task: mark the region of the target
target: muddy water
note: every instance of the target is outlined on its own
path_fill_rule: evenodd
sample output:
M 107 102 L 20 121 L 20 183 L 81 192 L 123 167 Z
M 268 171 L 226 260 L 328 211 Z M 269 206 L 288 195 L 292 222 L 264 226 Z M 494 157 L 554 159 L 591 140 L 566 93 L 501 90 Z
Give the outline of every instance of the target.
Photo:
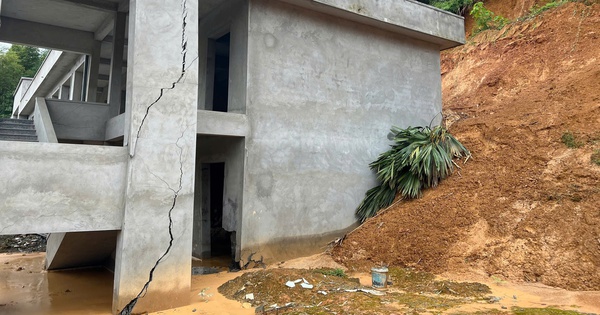
M 47 272 L 43 270 L 45 254 L 41 253 L 33 254 L 0 254 L 0 314 L 110 314 L 112 296 L 113 274 L 103 269 L 85 269 L 73 271 Z
M 113 274 L 105 269 L 84 269 L 55 272 L 44 272 L 45 253 L 36 253 L 32 254 L 0 254 L 0 315 L 111 315 Z M 227 299 L 217 292 L 217 288 L 223 283 L 242 274 L 222 272 L 216 274 L 197 276 L 192 276 L 191 305 L 176 309 L 154 313 L 157 314 L 176 314 L 239 315 L 254 314 L 254 309 L 244 309 L 241 303 Z M 216 259 L 215 261 L 194 261 L 193 266 L 218 266 L 229 261 Z
M 0 315 L 79 315 L 83 314 L 94 315 L 111 315 L 111 307 L 113 274 L 103 269 L 88 269 L 54 272 L 43 271 L 45 253 L 33 254 L 0 254 Z M 461 281 L 475 281 L 487 284 L 493 291 L 492 295 L 501 299 L 498 303 L 472 303 L 448 311 L 447 313 L 461 313 L 483 311 L 493 309 L 503 310 L 502 305 L 508 309 L 514 306 L 521 307 L 542 307 L 553 306 L 565 309 L 571 309 L 584 313 L 600 313 L 600 291 L 575 292 L 558 289 L 536 284 L 514 284 L 476 276 L 445 275 L 449 278 Z M 240 302 L 229 300 L 217 292 L 217 287 L 243 273 L 220 272 L 219 273 L 192 277 L 191 304 L 185 307 L 154 313 L 168 315 L 174 314 L 247 315 L 254 314 L 254 309 L 244 308 Z M 327 262 L 327 256 L 312 256 L 285 263 L 297 268 L 315 268 Z M 223 261 L 194 261 L 193 266 L 209 266 L 222 265 Z M 370 274 L 358 274 L 362 284 L 370 285 Z

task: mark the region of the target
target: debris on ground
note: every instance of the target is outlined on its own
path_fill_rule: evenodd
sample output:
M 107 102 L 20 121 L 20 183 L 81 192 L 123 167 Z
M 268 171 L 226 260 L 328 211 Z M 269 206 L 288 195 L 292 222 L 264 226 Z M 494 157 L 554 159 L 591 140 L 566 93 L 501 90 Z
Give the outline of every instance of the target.
M 217 290 L 227 297 L 245 303 L 250 303 L 257 308 L 257 314 L 269 314 L 276 311 L 280 314 L 315 314 L 321 312 L 343 314 L 373 314 L 374 310 L 379 314 L 396 314 L 400 311 L 407 312 L 418 312 L 428 310 L 437 312 L 475 301 L 485 301 L 491 290 L 482 284 L 435 280 L 433 275 L 411 270 L 403 270 L 396 268 L 389 268 L 393 283 L 385 291 L 362 285 L 356 278 L 328 276 L 331 270 L 315 269 L 311 270 L 301 269 L 280 269 L 264 270 L 247 273 L 222 285 Z M 311 285 L 315 290 L 304 290 L 301 285 Z M 253 292 L 254 300 L 248 300 L 246 292 Z M 289 287 L 287 283 L 293 283 L 295 287 Z M 453 289 L 444 291 L 444 286 Z

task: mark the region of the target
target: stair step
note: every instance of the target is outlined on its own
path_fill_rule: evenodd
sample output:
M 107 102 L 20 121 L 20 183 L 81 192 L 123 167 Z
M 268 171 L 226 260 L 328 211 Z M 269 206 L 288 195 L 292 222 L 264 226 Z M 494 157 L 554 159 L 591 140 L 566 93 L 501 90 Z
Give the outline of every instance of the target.
M 0 133 L 0 141 L 20 141 L 33 142 L 37 142 L 37 136 L 16 135 L 1 135 Z
M 0 129 L 19 130 L 35 130 L 35 126 L 33 125 L 20 124 L 0 123 Z
M 6 123 L 13 124 L 29 125 L 33 125 L 33 120 L 25 119 L 18 119 L 4 118 L 0 118 L 0 124 Z
M 0 135 L 19 135 L 32 136 L 36 136 L 36 132 L 35 129 L 19 129 L 5 128 L 4 126 L 0 125 Z

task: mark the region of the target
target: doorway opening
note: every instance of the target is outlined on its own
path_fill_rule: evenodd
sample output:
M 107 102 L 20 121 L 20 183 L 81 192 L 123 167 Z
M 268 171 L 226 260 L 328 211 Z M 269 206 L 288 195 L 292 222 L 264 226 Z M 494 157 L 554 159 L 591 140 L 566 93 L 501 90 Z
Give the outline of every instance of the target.
M 228 256 L 229 260 L 231 259 L 231 248 L 230 233 L 223 228 L 223 203 L 224 185 L 225 163 L 209 163 L 209 195 L 207 195 L 210 212 L 210 231 L 211 235 L 210 250 L 211 257 L 219 257 Z
M 215 47 L 214 71 L 213 84 L 213 96 L 212 109 L 213 111 L 226 112 L 228 111 L 229 85 L 230 45 L 230 32 L 215 40 L 214 39 Z

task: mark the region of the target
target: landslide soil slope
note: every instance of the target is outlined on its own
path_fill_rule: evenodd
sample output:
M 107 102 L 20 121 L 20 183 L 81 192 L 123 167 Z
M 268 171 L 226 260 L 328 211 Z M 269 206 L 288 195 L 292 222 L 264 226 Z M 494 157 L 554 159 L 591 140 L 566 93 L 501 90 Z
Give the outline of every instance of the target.
M 444 106 L 451 132 L 471 150 L 473 157 L 461 169 L 435 189 L 427 191 L 421 199 L 401 202 L 368 221 L 346 237 L 341 246 L 333 248 L 333 258 L 352 269 L 366 270 L 375 264 L 410 266 L 435 273 L 471 271 L 506 279 L 534 282 L 575 290 L 600 290 L 600 167 L 592 162 L 592 154 L 600 149 L 600 4 L 587 6 L 580 3 L 569 3 L 521 22 L 511 24 L 499 31 L 485 31 L 470 39 L 466 45 L 444 52 L 441 59 L 442 63 Z M 577 148 L 569 148 L 560 140 L 567 131 L 573 134 Z

